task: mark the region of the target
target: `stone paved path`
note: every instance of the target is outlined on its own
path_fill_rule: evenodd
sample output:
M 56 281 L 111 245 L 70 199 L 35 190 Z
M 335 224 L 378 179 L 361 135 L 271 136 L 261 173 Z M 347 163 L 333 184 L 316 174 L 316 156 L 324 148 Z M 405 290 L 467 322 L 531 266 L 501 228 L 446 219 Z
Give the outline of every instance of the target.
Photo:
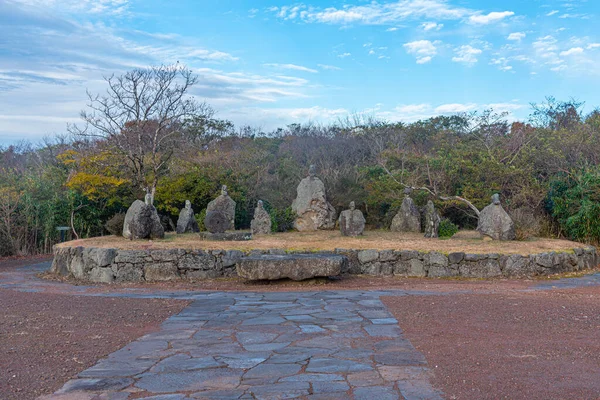
M 45 399 L 86 399 L 100 393 L 108 399 L 122 399 L 139 392 L 153 399 L 281 399 L 296 398 L 327 399 L 440 399 L 442 395 L 431 388 L 426 360 L 403 335 L 396 321 L 377 297 L 369 293 L 344 291 L 340 292 L 286 293 L 214 293 L 195 296 L 196 300 L 179 314 L 164 322 L 160 331 L 143 337 L 112 354 L 67 383 L 54 395 Z
M 407 290 L 300 292 L 280 292 L 274 293 L 171 291 L 152 289 L 116 288 L 108 292 L 95 292 L 93 286 L 75 286 L 63 283 L 43 281 L 34 276 L 49 267 L 48 262 L 0 274 L 0 288 L 24 291 L 49 291 L 78 296 L 97 296 L 189 299 L 194 301 L 180 313 L 166 320 L 159 331 L 142 337 L 110 355 L 65 384 L 58 392 L 42 399 L 121 399 L 136 398 L 172 400 L 181 399 L 273 399 L 303 398 L 316 399 L 441 399 L 444 394 L 434 391 L 429 381 L 431 373 L 424 358 L 403 335 L 401 328 L 379 299 L 383 295 L 444 295 L 448 293 Z M 549 290 L 558 288 L 600 285 L 600 273 L 581 278 L 560 280 L 540 284 L 526 290 Z

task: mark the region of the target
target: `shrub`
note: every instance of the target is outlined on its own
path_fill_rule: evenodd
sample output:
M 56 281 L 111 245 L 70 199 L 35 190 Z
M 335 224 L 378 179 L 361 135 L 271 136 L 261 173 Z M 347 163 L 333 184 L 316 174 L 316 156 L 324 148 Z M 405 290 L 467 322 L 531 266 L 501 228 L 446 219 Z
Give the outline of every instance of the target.
M 289 231 L 293 229 L 294 223 L 296 216 L 291 207 L 286 207 L 288 208 L 282 209 L 272 208 L 267 210 L 271 216 L 272 226 L 271 228 L 272 232 L 284 232 Z
M 543 217 L 533 209 L 528 207 L 521 207 L 511 212 L 510 214 L 515 226 L 516 236 L 517 240 L 525 240 L 534 237 L 542 236 L 542 232 L 547 230 L 546 224 Z
M 449 220 L 444 218 L 440 222 L 438 234 L 440 238 L 450 238 L 459 231 L 458 226 L 453 223 Z
M 574 240 L 598 243 L 600 239 L 600 196 L 600 169 L 594 169 L 580 172 L 571 176 L 558 178 L 551 183 L 551 188 L 549 192 L 547 205 L 552 214 L 568 237 Z
M 206 209 L 203 209 L 200 213 L 196 213 L 194 216 L 198 224 L 199 229 L 201 232 L 206 230 L 204 223 L 204 221 L 207 212 Z
M 125 217 L 125 213 L 117 213 L 111 218 L 106 222 L 105 227 L 108 232 L 113 235 L 118 236 L 122 236 L 123 228 Z

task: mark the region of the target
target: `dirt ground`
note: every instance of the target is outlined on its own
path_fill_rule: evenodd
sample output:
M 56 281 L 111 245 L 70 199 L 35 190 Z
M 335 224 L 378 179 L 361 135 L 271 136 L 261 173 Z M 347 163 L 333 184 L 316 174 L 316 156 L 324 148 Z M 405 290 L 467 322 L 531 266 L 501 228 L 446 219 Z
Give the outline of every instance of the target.
M 540 291 L 526 293 L 426 296 L 384 297 L 384 302 L 394 314 L 410 340 L 425 356 L 435 375 L 433 383 L 444 392 L 446 399 L 600 399 L 600 287 L 589 288 L 558 291 Z
M 180 311 L 188 302 L 182 301 L 147 299 L 131 299 L 77 296 L 41 293 L 29 293 L 0 289 L 0 396 L 2 400 L 23 399 L 33 399 L 40 395 L 51 393 L 61 387 L 67 380 L 109 354 L 135 339 L 158 328 L 163 320 Z M 0 262 L 0 271 L 5 271 L 23 263 L 31 263 L 31 259 Z
M 249 241 L 205 241 L 195 234 L 178 235 L 170 233 L 162 240 L 143 240 L 133 241 L 114 236 L 107 236 L 66 242 L 60 246 L 81 246 L 129 249 L 170 249 L 174 248 L 191 249 L 236 249 L 241 250 L 264 249 L 287 249 L 293 251 L 331 251 L 337 248 L 350 249 L 409 250 L 452 252 L 519 254 L 524 255 L 549 251 L 568 251 L 585 245 L 565 240 L 551 239 L 533 239 L 526 241 L 515 241 L 507 242 L 482 240 L 476 231 L 462 231 L 450 239 L 426 239 L 420 234 L 402 233 L 386 231 L 367 231 L 362 237 L 342 237 L 338 231 L 318 231 L 316 232 L 288 232 L 256 237 Z

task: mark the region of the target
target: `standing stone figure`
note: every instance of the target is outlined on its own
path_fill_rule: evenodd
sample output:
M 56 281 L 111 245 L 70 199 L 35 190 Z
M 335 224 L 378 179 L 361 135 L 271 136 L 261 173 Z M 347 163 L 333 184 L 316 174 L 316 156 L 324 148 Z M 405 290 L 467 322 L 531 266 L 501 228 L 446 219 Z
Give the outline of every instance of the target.
M 499 194 L 494 194 L 492 197 L 492 203 L 484 208 L 480 214 L 477 229 L 483 237 L 484 239 L 501 240 L 515 240 L 516 236 L 514 224 L 512 220 L 500 204 Z
M 254 211 L 254 216 L 251 222 L 251 229 L 252 235 L 270 234 L 271 232 L 272 223 L 271 218 L 267 211 L 264 209 L 262 200 L 259 200 L 257 206 Z
M 297 217 L 294 223 L 294 227 L 299 231 L 313 231 L 323 229 L 334 229 L 336 220 L 336 213 L 335 209 L 331 204 L 327 202 L 324 183 L 316 176 L 316 168 L 312 164 L 309 169 L 309 176 L 303 179 L 297 188 L 297 196 L 292 205 L 292 210 L 296 213 Z
M 349 210 L 342 211 L 339 218 L 339 225 L 342 236 L 359 236 L 363 234 L 365 226 L 365 219 L 361 211 L 355 209 L 355 202 L 351 201 Z
M 406 188 L 404 192 L 405 196 L 399 211 L 393 219 L 390 229 L 391 231 L 400 232 L 421 232 L 421 219 L 419 210 L 410 196 L 412 189 Z
M 441 219 L 435 208 L 433 203 L 430 199 L 427 203 L 425 210 L 425 225 L 424 229 L 426 238 L 437 238 L 438 236 L 439 227 Z
M 151 203 L 151 195 L 147 194 L 145 198 L 145 203 L 139 200 L 135 200 L 126 212 L 123 228 L 123 237 L 130 239 L 144 239 L 148 238 L 153 239 L 160 239 L 164 238 L 164 229 L 161 223 L 156 209 Z
M 228 194 L 226 185 L 223 185 L 220 196 L 210 202 L 207 206 L 207 216 L 209 212 L 216 211 L 220 212 L 224 214 L 228 221 L 227 225 L 226 230 L 234 230 L 234 224 L 236 203 Z
M 181 209 L 177 223 L 176 232 L 177 234 L 181 234 L 189 232 L 199 232 L 199 227 L 194 215 L 194 212 L 191 206 L 191 202 L 188 200 L 185 201 L 185 208 Z

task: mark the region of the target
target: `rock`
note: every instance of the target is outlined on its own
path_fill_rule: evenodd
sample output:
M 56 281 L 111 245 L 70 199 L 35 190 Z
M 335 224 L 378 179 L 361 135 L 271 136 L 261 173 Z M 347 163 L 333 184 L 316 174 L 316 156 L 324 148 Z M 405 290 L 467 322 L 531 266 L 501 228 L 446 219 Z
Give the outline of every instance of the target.
M 457 264 L 461 262 L 465 257 L 465 253 L 463 252 L 453 252 L 448 255 L 448 257 L 450 264 Z
M 421 230 L 420 214 L 418 209 L 410 197 L 406 196 L 403 201 L 399 211 L 393 219 L 390 229 L 391 231 L 400 232 L 420 232 Z
M 376 250 L 363 250 L 358 252 L 358 259 L 361 264 L 363 264 L 375 261 L 379 259 L 379 252 Z
M 315 169 L 312 164 L 309 171 L 309 176 L 303 179 L 297 188 L 297 196 L 292 205 L 292 210 L 296 213 L 297 217 L 294 223 L 294 228 L 300 231 L 313 231 L 321 229 L 331 229 L 335 228 L 336 214 L 335 208 L 331 204 L 327 202 L 324 183 L 315 175 Z
M 226 185 L 223 185 L 220 196 L 210 202 L 207 206 L 207 213 L 217 211 L 215 212 L 220 212 L 226 217 L 227 221 L 227 225 L 225 230 L 235 230 L 234 226 L 236 203 L 228 194 Z M 221 233 L 225 231 L 216 231 Z
M 503 208 L 500 203 L 499 195 L 495 194 L 492 198 L 492 203 L 483 209 L 480 214 L 477 229 L 484 238 L 490 238 L 494 240 L 515 240 L 516 236 L 514 224 L 510 217 Z
M 426 238 L 437 238 L 438 236 L 439 226 L 441 219 L 435 208 L 433 203 L 430 199 L 427 203 L 425 210 L 425 225 L 424 229 Z
M 353 200 L 350 204 L 350 209 L 341 212 L 339 219 L 339 225 L 342 236 L 358 236 L 362 235 L 364 230 L 366 221 L 361 211 L 355 209 L 355 204 Z
M 271 232 L 272 223 L 271 218 L 267 211 L 264 209 L 262 200 L 259 200 L 257 206 L 254 211 L 254 216 L 251 222 L 251 229 L 252 235 L 270 234 Z
M 116 282 L 139 282 L 143 280 L 143 270 L 139 267 L 131 265 L 127 265 L 118 269 L 116 273 Z
M 195 218 L 194 212 L 191 206 L 191 202 L 188 200 L 186 200 L 184 208 L 180 212 L 179 217 L 177 222 L 176 233 L 181 234 L 189 232 L 199 232 L 198 224 Z
M 236 265 L 237 274 L 241 277 L 250 280 L 275 280 L 284 278 L 288 278 L 297 281 L 317 277 L 326 277 L 339 275 L 344 261 L 344 257 L 339 255 L 309 254 L 295 254 L 291 255 L 260 255 L 241 258 Z
M 60 276 L 65 276 L 69 275 L 70 271 L 69 267 L 71 260 L 71 248 L 67 247 L 62 248 L 56 247 L 54 249 L 54 256 L 52 264 L 50 270 L 51 273 L 56 274 Z
M 114 280 L 114 275 L 112 269 L 110 268 L 95 267 L 90 271 L 89 276 L 90 281 L 94 282 L 105 283 L 112 283 Z
M 224 233 L 230 226 L 230 221 L 226 215 L 226 214 L 220 211 L 207 211 L 204 221 L 204 224 L 207 230 L 211 233 Z
M 146 203 L 136 199 L 132 204 L 127 211 L 123 227 L 123 237 L 130 239 L 160 239 L 164 238 L 164 230 L 155 207 L 147 202 Z
M 149 264 L 145 265 L 144 269 L 144 273 L 146 281 L 166 281 L 175 280 L 179 279 L 178 269 L 176 265 L 172 263 L 158 263 L 154 264 Z

